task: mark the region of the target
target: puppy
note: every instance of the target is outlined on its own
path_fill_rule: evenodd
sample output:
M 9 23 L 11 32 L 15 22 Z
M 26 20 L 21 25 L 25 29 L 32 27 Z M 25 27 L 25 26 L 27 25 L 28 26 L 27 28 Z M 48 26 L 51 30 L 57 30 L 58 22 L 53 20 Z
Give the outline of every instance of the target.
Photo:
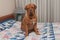
M 26 13 L 21 23 L 21 29 L 25 32 L 25 36 L 28 36 L 29 33 L 33 31 L 37 34 L 39 34 L 39 32 L 37 28 L 37 17 L 35 13 L 35 9 L 37 8 L 35 4 L 28 4 L 28 6 L 27 4 L 25 8 L 26 12 Z

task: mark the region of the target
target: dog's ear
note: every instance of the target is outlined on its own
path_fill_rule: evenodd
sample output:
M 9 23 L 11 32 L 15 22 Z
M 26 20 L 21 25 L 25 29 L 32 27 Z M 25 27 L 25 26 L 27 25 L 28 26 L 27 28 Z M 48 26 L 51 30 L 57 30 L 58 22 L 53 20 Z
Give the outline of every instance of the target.
M 25 8 L 26 11 L 28 9 L 26 5 Z
M 34 3 L 34 7 L 36 10 L 37 7 Z

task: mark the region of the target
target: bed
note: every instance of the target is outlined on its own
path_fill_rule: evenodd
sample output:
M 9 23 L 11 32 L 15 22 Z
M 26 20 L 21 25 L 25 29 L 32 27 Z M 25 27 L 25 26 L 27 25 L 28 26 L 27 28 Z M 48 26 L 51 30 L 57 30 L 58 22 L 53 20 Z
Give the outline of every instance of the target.
M 0 40 L 60 40 L 60 30 L 59 32 L 60 28 L 60 26 L 59 28 L 60 24 L 58 23 L 38 23 L 37 25 L 37 29 L 38 27 L 40 34 L 41 32 L 41 35 L 37 35 L 33 32 L 28 35 L 30 36 L 25 37 L 24 32 L 20 29 L 21 25 L 21 22 L 17 21 L 14 20 L 14 16 L 15 15 L 11 14 L 0 18 Z

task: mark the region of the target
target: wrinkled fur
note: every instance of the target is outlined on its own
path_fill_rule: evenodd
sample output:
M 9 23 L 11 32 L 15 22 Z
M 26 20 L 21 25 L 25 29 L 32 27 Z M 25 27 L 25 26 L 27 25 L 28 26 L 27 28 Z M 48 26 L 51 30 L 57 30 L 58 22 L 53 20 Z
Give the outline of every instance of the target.
M 37 34 L 39 34 L 37 27 L 37 17 L 35 13 L 36 5 L 34 4 L 28 4 L 28 6 L 27 4 L 25 8 L 26 12 L 26 13 L 21 23 L 21 29 L 25 32 L 25 36 L 28 36 L 29 33 L 33 31 Z

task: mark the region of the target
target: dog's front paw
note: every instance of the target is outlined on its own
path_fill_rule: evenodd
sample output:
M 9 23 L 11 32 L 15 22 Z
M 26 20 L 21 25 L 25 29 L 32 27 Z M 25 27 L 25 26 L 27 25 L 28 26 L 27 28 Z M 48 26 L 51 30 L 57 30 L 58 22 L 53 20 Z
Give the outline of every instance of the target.
M 40 35 L 39 31 L 38 30 L 34 32 L 37 33 L 35 34 Z
M 25 33 L 25 37 L 29 36 L 27 35 L 29 34 Z

